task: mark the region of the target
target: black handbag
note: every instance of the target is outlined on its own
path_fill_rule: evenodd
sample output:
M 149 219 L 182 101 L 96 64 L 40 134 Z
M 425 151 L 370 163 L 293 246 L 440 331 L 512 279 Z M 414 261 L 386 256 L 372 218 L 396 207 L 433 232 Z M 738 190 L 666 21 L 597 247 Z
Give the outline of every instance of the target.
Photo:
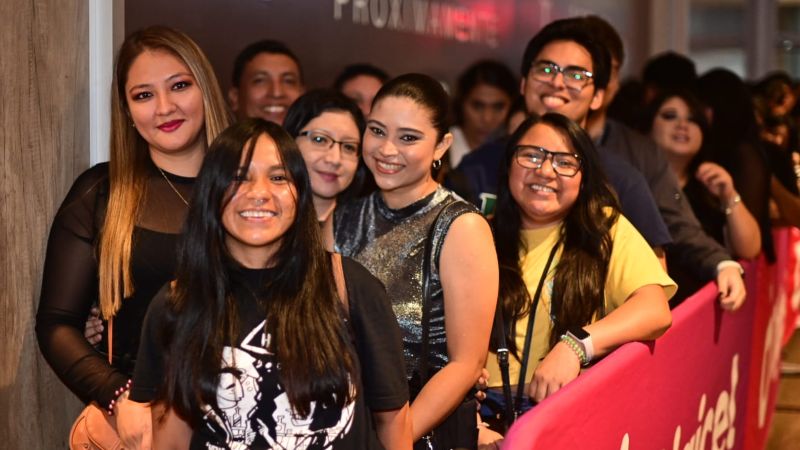
M 415 443 L 414 450 L 423 450 L 477 449 L 478 430 L 477 425 L 477 403 L 471 391 L 461 404 L 439 425 L 428 434 Z M 440 218 L 452 203 L 441 209 L 432 223 L 426 240 L 424 244 L 422 272 L 422 287 L 423 293 L 422 316 L 422 337 L 420 361 L 418 370 L 421 388 L 430 378 L 428 375 L 430 346 L 429 341 L 432 288 L 430 279 L 431 265 L 433 257 L 433 235 Z

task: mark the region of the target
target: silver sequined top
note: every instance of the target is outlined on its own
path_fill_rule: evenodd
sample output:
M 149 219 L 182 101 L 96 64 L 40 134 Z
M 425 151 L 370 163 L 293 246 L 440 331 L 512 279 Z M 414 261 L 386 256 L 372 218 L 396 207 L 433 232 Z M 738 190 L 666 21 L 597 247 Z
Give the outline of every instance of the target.
M 416 395 L 421 386 L 417 370 L 421 349 L 422 279 L 422 263 L 425 240 L 429 234 L 430 227 L 441 209 L 452 203 L 458 204 L 448 208 L 440 218 L 433 236 L 430 280 L 432 288 L 430 331 L 429 375 L 433 375 L 448 362 L 444 321 L 444 302 L 438 267 L 440 251 L 449 227 L 458 216 L 470 212 L 478 212 L 476 208 L 440 186 L 435 192 L 416 202 L 400 209 L 390 209 L 384 202 L 379 192 L 337 207 L 334 214 L 334 238 L 336 251 L 359 262 L 384 283 L 402 331 L 407 375 L 409 379 L 412 395 Z

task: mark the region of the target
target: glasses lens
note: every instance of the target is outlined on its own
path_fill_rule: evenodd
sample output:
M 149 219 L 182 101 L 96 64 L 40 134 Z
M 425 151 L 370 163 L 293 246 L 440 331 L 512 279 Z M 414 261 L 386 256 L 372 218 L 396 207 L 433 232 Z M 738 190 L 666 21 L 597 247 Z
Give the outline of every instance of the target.
M 590 78 L 588 74 L 584 70 L 578 69 L 568 69 L 564 71 L 564 81 L 566 85 L 572 88 L 577 89 L 581 89 L 586 85 Z
M 316 146 L 322 148 L 329 148 L 333 143 L 331 138 L 324 134 L 317 132 L 312 132 L 308 134 L 308 136 L 310 141 Z
M 535 79 L 546 81 L 551 80 L 559 70 L 557 66 L 551 63 L 540 62 L 535 64 L 532 69 L 532 72 Z
M 546 154 L 540 149 L 532 147 L 518 147 L 516 158 L 521 167 L 533 169 L 541 167 L 542 162 L 546 159 Z
M 554 169 L 559 175 L 570 176 L 574 176 L 580 168 L 580 160 L 575 155 L 563 153 L 553 154 L 553 165 Z
M 341 142 L 340 144 L 343 155 L 350 157 L 351 156 L 358 157 L 359 151 L 359 144 L 356 142 Z

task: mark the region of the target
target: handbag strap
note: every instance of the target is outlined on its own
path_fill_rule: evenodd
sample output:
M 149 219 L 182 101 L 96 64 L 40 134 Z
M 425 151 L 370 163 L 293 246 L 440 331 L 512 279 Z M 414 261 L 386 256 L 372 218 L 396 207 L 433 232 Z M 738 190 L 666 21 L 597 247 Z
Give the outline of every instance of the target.
M 543 286 L 556 252 L 560 245 L 562 239 L 559 239 L 552 248 L 549 255 L 535 292 L 532 304 L 528 317 L 528 321 L 522 358 L 516 395 L 514 399 L 514 410 L 515 418 L 519 415 L 524 391 L 525 377 L 527 370 L 528 361 L 530 354 L 535 318 Z
M 504 420 L 506 427 L 509 429 L 515 418 L 510 381 L 509 364 L 509 351 L 507 344 L 502 307 L 499 300 L 495 310 L 494 323 L 492 332 L 495 336 L 494 340 L 497 344 L 496 355 L 501 375 L 504 404 Z
M 420 377 L 420 388 L 428 381 L 430 342 L 429 341 L 430 329 L 430 320 L 432 293 L 433 287 L 430 279 L 431 267 L 433 256 L 433 240 L 436 227 L 441 217 L 452 203 L 446 205 L 438 212 L 431 225 L 424 243 L 422 270 L 422 314 L 421 352 L 418 370 Z

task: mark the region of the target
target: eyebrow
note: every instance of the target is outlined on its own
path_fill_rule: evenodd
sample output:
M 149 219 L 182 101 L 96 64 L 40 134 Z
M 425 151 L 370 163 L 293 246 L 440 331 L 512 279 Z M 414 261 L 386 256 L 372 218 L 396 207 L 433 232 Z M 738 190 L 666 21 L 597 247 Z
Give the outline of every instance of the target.
M 164 81 L 168 82 L 176 78 L 187 76 L 194 78 L 192 74 L 188 72 L 178 72 L 166 78 Z M 152 84 L 148 83 L 144 83 L 132 86 L 128 90 L 129 93 L 136 89 L 145 88 L 152 86 Z
M 400 131 L 417 133 L 423 135 L 425 133 L 420 130 L 414 128 L 408 127 L 401 127 L 397 129 Z M 369 124 L 376 124 L 384 128 L 388 128 L 386 125 L 379 121 L 374 119 L 370 119 L 366 122 Z

